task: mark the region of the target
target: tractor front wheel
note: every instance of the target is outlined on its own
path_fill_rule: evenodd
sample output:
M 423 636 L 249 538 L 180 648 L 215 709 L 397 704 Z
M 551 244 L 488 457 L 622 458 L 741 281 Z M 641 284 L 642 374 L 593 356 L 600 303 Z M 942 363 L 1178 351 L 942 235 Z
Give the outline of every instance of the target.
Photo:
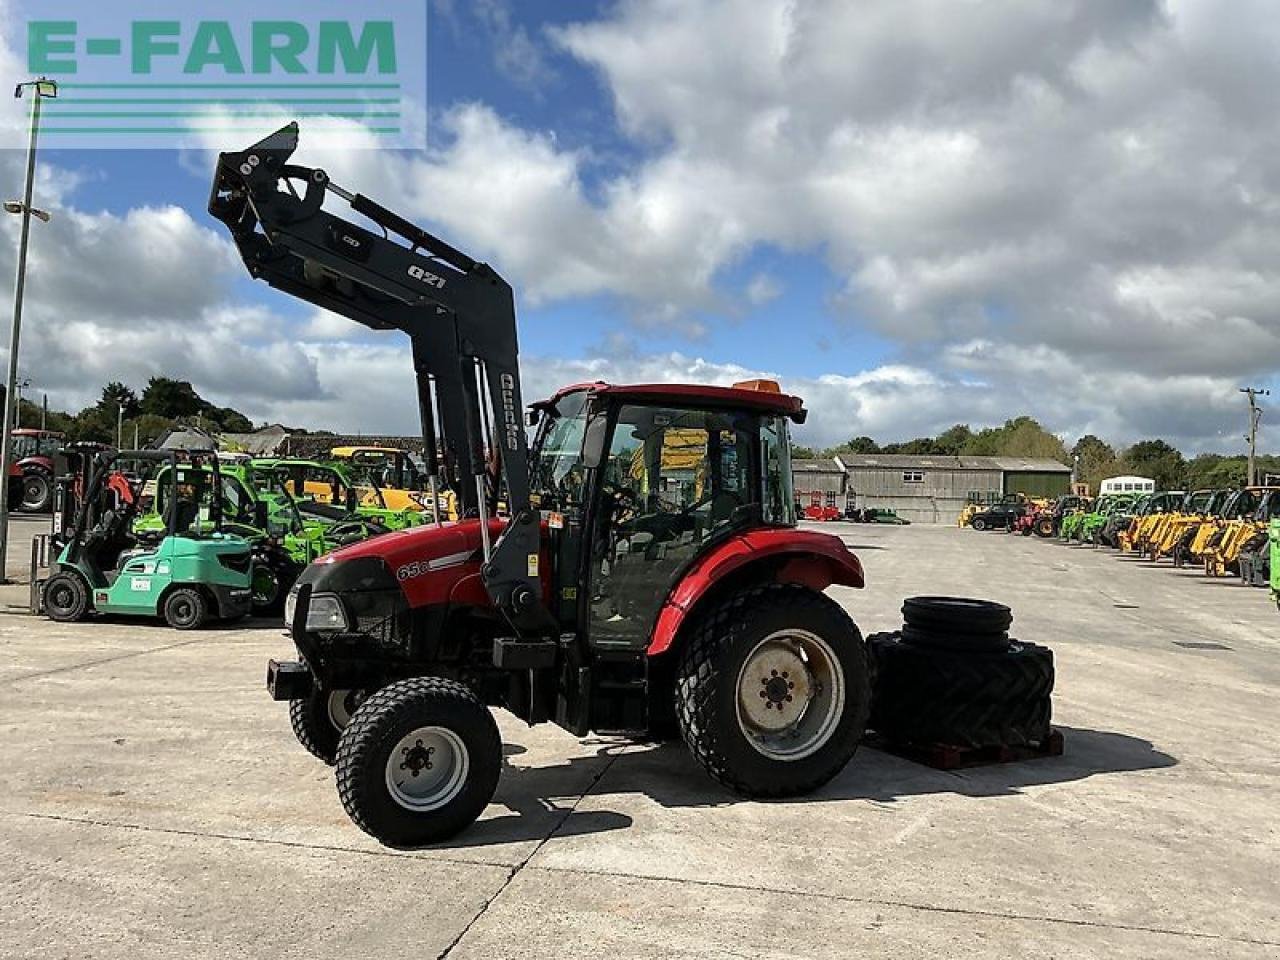
M 291 701 L 289 707 L 289 716 L 292 729 L 300 744 L 315 757 L 329 765 L 334 765 L 340 735 L 349 723 L 352 715 L 364 698 L 364 691 L 340 690 L 327 691 L 316 689 L 306 697 Z
M 974 530 L 979 531 L 985 531 L 987 528 L 987 523 L 982 517 L 977 517 L 972 520 L 971 525 Z
M 341 803 L 355 824 L 388 847 L 417 847 L 452 837 L 476 820 L 494 794 L 502 767 L 502 745 L 497 725 L 489 710 L 470 688 L 458 682 L 435 677 L 420 677 L 395 682 L 377 691 L 359 706 L 340 737 L 336 757 L 336 778 Z
M 174 629 L 183 630 L 197 629 L 204 625 L 208 617 L 208 602 L 199 590 L 189 587 L 179 587 L 167 595 L 163 607 L 163 615 L 167 624 Z
M 75 573 L 65 571 L 53 575 L 44 584 L 42 596 L 45 614 L 51 619 L 58 622 L 74 622 L 84 619 L 89 609 L 89 590 L 82 577 Z
M 797 585 L 770 584 L 753 588 L 720 604 L 701 620 L 681 652 L 676 671 L 675 702 L 681 734 L 694 757 L 711 777 L 735 792 L 748 796 L 779 797 L 808 793 L 830 780 L 850 761 L 864 732 L 871 699 L 865 649 L 860 633 L 841 607 L 824 595 Z

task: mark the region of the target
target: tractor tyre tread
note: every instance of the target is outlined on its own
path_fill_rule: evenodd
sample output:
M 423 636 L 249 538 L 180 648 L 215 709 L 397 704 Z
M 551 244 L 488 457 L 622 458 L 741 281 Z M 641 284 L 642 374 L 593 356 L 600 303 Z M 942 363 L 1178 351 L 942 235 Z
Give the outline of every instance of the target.
M 743 796 L 767 798 L 801 795 L 821 787 L 848 765 L 864 733 L 870 706 L 870 682 L 865 647 L 858 629 L 843 608 L 823 594 L 795 584 L 766 583 L 744 590 L 712 608 L 698 620 L 680 651 L 676 669 L 674 701 L 680 732 L 693 757 L 710 777 L 728 789 Z M 737 694 L 724 686 L 736 687 L 737 669 L 726 671 L 726 664 L 737 662 L 733 648 L 747 642 L 762 621 L 781 612 L 799 622 L 820 623 L 843 669 L 846 688 L 846 710 L 830 738 L 813 755 L 791 762 L 769 759 L 755 753 L 739 728 L 736 713 L 723 707 Z
M 1019 746 L 1040 743 L 1049 735 L 1054 668 L 1051 650 L 1042 646 L 1012 640 L 1004 651 L 985 655 L 951 654 L 903 643 L 897 634 L 878 634 L 867 643 L 875 680 L 870 727 L 892 742 L 922 744 L 941 743 L 964 747 Z
M 335 761 L 337 790 L 344 809 L 358 828 L 389 847 L 410 848 L 448 839 L 476 821 L 495 793 L 502 766 L 502 740 L 493 714 L 470 687 L 456 681 L 428 676 L 401 680 L 379 689 L 358 707 L 339 739 Z M 466 784 L 459 794 L 442 807 L 429 813 L 414 814 L 397 806 L 388 793 L 384 780 L 385 752 L 424 719 L 449 727 L 466 742 L 470 770 Z

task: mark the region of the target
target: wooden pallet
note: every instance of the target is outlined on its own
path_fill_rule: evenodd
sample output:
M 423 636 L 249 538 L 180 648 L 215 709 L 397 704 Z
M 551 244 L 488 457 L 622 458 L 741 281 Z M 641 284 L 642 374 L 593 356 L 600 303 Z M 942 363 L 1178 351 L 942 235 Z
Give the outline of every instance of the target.
M 868 746 L 938 770 L 952 770 L 980 766 L 1018 762 L 1047 757 L 1061 756 L 1065 750 L 1064 735 L 1054 728 L 1047 739 L 1038 746 L 1000 746 L 976 748 L 942 744 L 906 744 L 890 742 L 876 734 L 869 734 L 865 741 Z

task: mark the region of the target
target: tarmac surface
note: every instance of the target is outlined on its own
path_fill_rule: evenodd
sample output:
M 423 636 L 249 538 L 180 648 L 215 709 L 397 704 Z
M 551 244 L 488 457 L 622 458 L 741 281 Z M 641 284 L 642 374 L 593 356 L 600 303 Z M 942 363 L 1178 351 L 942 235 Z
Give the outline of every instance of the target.
M 450 844 L 415 852 L 384 850 L 347 821 L 330 772 L 295 744 L 284 709 L 263 691 L 264 662 L 292 648 L 272 622 L 189 634 L 126 620 L 61 625 L 10 612 L 0 621 L 0 958 L 490 957 L 1013 957 L 1276 958 L 1280 953 L 1280 615 L 1264 591 L 1082 547 L 946 527 L 827 524 L 857 551 L 867 568 L 867 589 L 832 588 L 865 633 L 895 628 L 904 596 L 939 592 L 987 597 L 1014 607 L 1014 635 L 1053 647 L 1058 671 L 1054 721 L 1066 738 L 1065 756 L 945 773 L 864 747 L 843 774 L 814 797 L 788 802 L 742 802 L 709 782 L 679 743 L 653 747 L 600 736 L 581 741 L 549 724 L 531 729 L 500 715 L 509 765 L 484 819 Z M 42 528 L 29 520 L 15 524 L 15 538 Z M 21 605 L 26 588 L 8 587 L 4 599 Z

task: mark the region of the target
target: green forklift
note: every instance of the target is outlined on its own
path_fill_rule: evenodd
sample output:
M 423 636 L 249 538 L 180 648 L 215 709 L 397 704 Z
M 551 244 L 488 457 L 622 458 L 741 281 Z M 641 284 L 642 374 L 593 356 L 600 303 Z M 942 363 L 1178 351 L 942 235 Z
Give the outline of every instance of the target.
M 236 620 L 251 612 L 253 568 L 251 545 L 246 539 L 222 530 L 220 497 L 210 497 L 208 509 L 202 509 L 200 487 L 189 475 L 183 483 L 175 451 L 79 451 L 70 449 L 58 466 L 58 501 L 53 530 L 58 553 L 40 592 L 42 610 L 51 620 L 74 623 L 94 612 L 121 616 L 160 617 L 177 630 L 197 629 L 215 619 Z M 135 521 L 158 501 L 163 503 L 161 527 L 153 530 L 135 530 Z

